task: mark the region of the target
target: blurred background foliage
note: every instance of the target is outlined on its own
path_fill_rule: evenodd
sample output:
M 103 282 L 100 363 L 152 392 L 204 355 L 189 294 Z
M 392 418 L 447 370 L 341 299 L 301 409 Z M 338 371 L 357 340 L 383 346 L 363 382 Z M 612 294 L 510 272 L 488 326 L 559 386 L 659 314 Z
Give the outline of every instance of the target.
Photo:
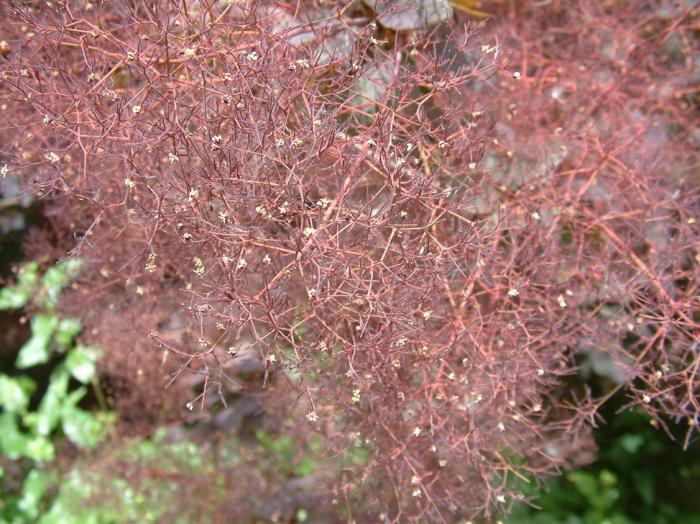
M 625 400 L 620 398 L 605 407 L 604 414 L 608 422 L 597 429 L 594 434 L 598 449 L 594 462 L 587 466 L 566 472 L 563 476 L 550 479 L 548 489 L 532 489 L 525 494 L 536 497 L 532 501 L 540 510 L 522 505 L 516 506 L 512 514 L 503 521 L 512 524 L 627 524 L 638 523 L 651 524 L 700 523 L 700 500 L 697 495 L 700 484 L 700 447 L 695 443 L 685 452 L 662 431 L 652 426 L 647 415 L 632 410 L 616 414 L 615 409 Z M 682 427 L 678 433 L 682 437 Z

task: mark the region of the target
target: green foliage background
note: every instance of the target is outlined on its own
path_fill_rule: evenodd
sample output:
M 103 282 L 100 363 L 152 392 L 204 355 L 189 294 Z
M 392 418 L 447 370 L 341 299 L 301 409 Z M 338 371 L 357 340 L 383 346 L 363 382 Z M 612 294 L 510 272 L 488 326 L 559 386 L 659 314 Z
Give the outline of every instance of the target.
M 684 452 L 678 442 L 671 441 L 668 435 L 653 427 L 647 415 L 631 411 L 614 414 L 614 402 L 605 409 L 608 422 L 594 432 L 599 450 L 594 464 L 567 472 L 562 477 L 549 480 L 549 490 L 535 490 L 527 495 L 538 495 L 534 503 L 542 509 L 518 506 L 504 522 L 517 524 L 700 524 L 700 447 L 696 443 Z

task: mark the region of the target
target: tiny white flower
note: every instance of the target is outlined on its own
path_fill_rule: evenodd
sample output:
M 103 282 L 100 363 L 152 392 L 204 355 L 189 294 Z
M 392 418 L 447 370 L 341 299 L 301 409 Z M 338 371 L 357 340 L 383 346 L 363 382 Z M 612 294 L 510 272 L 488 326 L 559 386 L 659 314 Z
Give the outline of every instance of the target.
M 279 138 L 281 139 L 276 139 L 275 143 L 277 148 L 282 147 L 285 145 L 284 139 Z
M 46 157 L 49 163 L 54 164 L 58 163 L 60 161 L 60 157 L 54 152 L 50 152 Z
M 442 149 L 446 148 L 448 144 L 444 141 L 440 141 L 438 144 L 438 148 L 441 149 Z
M 132 108 L 132 112 L 135 114 L 139 114 L 140 113 L 142 109 L 141 105 L 134 105 Z
M 521 77 L 521 73 L 519 71 L 515 71 L 513 74 L 513 78 L 517 80 L 519 80 Z
M 256 51 L 251 51 L 253 52 L 248 53 L 246 57 L 247 60 L 250 61 L 257 61 L 258 59 L 258 55 Z
M 411 484 L 414 485 L 418 485 L 420 482 L 420 480 L 418 476 L 414 475 L 411 478 Z
M 531 215 L 532 219 L 538 221 L 542 218 L 541 217 L 540 214 L 536 211 L 534 211 Z
M 311 289 L 307 289 L 307 295 L 309 299 L 312 299 L 316 297 L 317 295 L 317 290 L 314 288 L 309 288 Z
M 497 429 L 501 432 L 505 431 L 505 424 L 504 426 L 503 422 L 499 422 L 497 426 Z
M 275 363 L 277 359 L 276 360 L 276 355 L 272 354 L 271 354 L 266 357 L 267 362 L 271 364 Z
M 177 154 L 176 156 L 173 152 L 169 152 L 168 155 L 168 162 L 172 164 L 173 163 L 177 161 L 178 159 Z
M 325 209 L 331 204 L 331 200 L 330 200 L 326 198 L 321 198 L 317 203 L 317 205 L 323 209 Z
M 566 308 L 567 307 L 567 303 L 563 295 L 560 294 L 557 298 L 558 305 L 562 308 Z
M 126 187 L 130 188 L 130 189 L 134 187 L 135 185 L 134 181 L 127 177 L 124 180 Z
M 537 375 L 539 376 L 543 376 L 545 374 L 545 370 L 543 368 L 539 368 L 537 371 Z
M 360 389 L 354 389 L 353 391 L 352 398 L 352 402 L 355 403 L 359 403 L 360 401 L 361 393 Z
M 508 295 L 512 297 L 516 297 L 519 296 L 519 292 L 516 288 L 512 288 L 508 291 Z
M 505 503 L 506 501 L 506 497 L 503 495 L 498 495 L 496 498 L 499 503 Z
M 263 263 L 267 265 L 271 264 L 272 262 L 272 261 L 269 255 L 267 253 L 263 258 Z
M 194 409 L 194 405 L 192 401 L 186 403 L 186 408 L 190 411 L 192 411 Z
M 430 319 L 432 315 L 432 311 L 428 310 L 429 311 L 424 311 L 422 314 L 424 320 L 428 320 Z
M 133 51 L 128 51 L 127 54 L 127 60 L 134 60 L 136 57 L 136 53 Z
M 229 217 L 229 216 L 228 212 L 224 211 L 220 211 L 218 214 L 218 219 L 225 223 L 227 223 L 226 222 Z
M 199 276 L 203 275 L 205 271 L 205 268 L 201 258 L 197 257 L 193 257 L 193 262 L 195 267 L 193 271 Z
M 237 269 L 242 269 L 248 266 L 247 262 L 244 258 L 240 258 L 238 261 L 237 265 Z
M 0 174 L 4 179 L 9 172 L 9 170 L 7 164 L 4 164 L 0 169 Z
M 312 227 L 306 227 L 303 231 L 303 233 L 304 237 L 308 237 L 307 238 L 313 235 L 316 231 L 316 229 Z
M 474 162 L 470 162 L 468 165 L 468 168 L 471 170 L 475 170 L 477 166 L 478 165 Z
M 417 427 L 413 430 L 412 435 L 415 437 L 419 437 L 421 433 L 421 428 L 419 427 Z
M 196 56 L 197 49 L 194 47 L 188 47 L 184 49 L 184 54 L 185 58 L 191 58 L 195 56 Z
M 191 189 L 188 195 L 188 199 L 189 201 L 193 201 L 197 199 L 199 195 L 199 191 L 197 189 L 193 188 L 194 189 Z
M 154 272 L 157 268 L 155 261 L 158 255 L 156 253 L 152 252 L 151 252 L 148 257 L 146 267 L 145 265 L 145 270 L 148 272 Z
M 643 402 L 647 404 L 651 403 L 651 398 L 648 394 L 644 394 L 642 398 Z
M 315 411 L 309 411 L 311 412 L 307 413 L 306 418 L 309 422 L 315 422 L 319 420 L 319 418 Z

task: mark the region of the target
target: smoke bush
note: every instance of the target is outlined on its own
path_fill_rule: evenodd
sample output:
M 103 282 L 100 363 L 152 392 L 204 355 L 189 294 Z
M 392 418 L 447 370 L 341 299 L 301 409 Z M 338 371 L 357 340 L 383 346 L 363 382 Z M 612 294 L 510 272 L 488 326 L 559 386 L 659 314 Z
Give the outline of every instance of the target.
M 672 6 L 583 2 L 519 3 L 487 25 L 469 23 L 464 13 L 438 12 L 451 23 L 401 18 L 402 9 L 358 4 L 117 1 L 107 2 L 2 3 L 3 162 L 44 200 L 60 245 L 85 258 L 93 269 L 75 306 L 100 329 L 95 335 L 111 353 L 106 362 L 125 362 L 126 346 L 149 344 L 148 359 L 177 361 L 170 382 L 191 373 L 204 377 L 200 393 L 187 407 L 202 407 L 238 380 L 229 372 L 244 355 L 258 355 L 276 404 L 294 404 L 299 432 L 319 431 L 334 455 L 362 446 L 368 458 L 344 469 L 334 490 L 336 500 L 348 499 L 348 512 L 400 521 L 448 522 L 505 509 L 519 499 L 517 480 L 539 479 L 583 458 L 599 405 L 620 389 L 664 427 L 671 421 L 687 426 L 686 446 L 698 424 L 698 175 L 698 136 L 690 110 L 698 100 L 691 81 L 698 76 L 696 13 Z M 603 393 L 567 386 L 567 377 L 589 370 L 608 376 L 615 386 Z M 186 337 L 172 337 L 164 330 L 174 311 L 187 312 Z M 147 387 L 163 387 L 154 371 Z

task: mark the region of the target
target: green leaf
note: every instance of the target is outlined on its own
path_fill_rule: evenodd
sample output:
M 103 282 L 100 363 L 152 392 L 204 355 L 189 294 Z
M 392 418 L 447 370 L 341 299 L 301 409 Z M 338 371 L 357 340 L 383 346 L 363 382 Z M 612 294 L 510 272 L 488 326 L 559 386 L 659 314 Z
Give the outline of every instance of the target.
M 64 408 L 73 408 L 77 406 L 80 401 L 87 393 L 87 389 L 84 387 L 80 387 L 75 390 L 69 393 L 64 400 L 62 404 Z
M 10 412 L 24 412 L 28 406 L 31 395 L 36 386 L 34 382 L 27 377 L 19 377 L 15 378 L 4 375 L 0 375 L 0 405 L 6 410 Z
M 89 448 L 93 448 L 102 440 L 104 433 L 104 427 L 96 416 L 85 410 L 73 406 L 64 408 L 62 415 L 62 428 L 64 433 L 69 440 L 80 447 Z
M 36 261 L 23 265 L 18 274 L 18 280 L 16 285 L 6 287 L 0 290 L 0 310 L 21 308 L 26 304 L 34 292 L 38 281 L 38 269 L 39 265 Z
M 65 318 L 60 320 L 55 336 L 55 342 L 60 348 L 66 350 L 72 345 L 75 338 L 82 328 L 82 325 L 79 319 L 75 318 Z
M 82 262 L 78 259 L 68 259 L 58 263 L 47 270 L 42 279 L 42 284 L 45 290 L 46 296 L 43 305 L 52 308 L 57 304 L 59 296 L 62 290 L 79 272 Z
M 7 287 L 0 289 L 0 310 L 11 309 L 17 309 L 23 307 L 27 302 L 30 296 L 28 292 L 17 286 L 13 286 L 11 287 Z
M 31 519 L 37 519 L 41 510 L 41 502 L 47 488 L 54 480 L 54 475 L 37 469 L 32 469 L 28 475 L 23 485 L 22 496 L 18 504 L 19 509 Z
M 42 399 L 34 421 L 36 432 L 40 435 L 49 435 L 54 428 L 58 425 L 61 417 L 61 408 L 67 396 L 69 380 L 69 374 L 63 365 L 59 365 L 51 375 L 49 385 L 45 394 Z
M 29 440 L 28 436 L 22 433 L 19 428 L 17 419 L 15 413 L 5 412 L 0 415 L 0 449 L 4 455 L 13 460 L 15 460 L 25 456 L 27 445 Z
M 317 467 L 317 461 L 312 457 L 304 457 L 295 468 L 294 473 L 298 476 L 304 477 L 313 474 Z
M 39 364 L 46 363 L 50 358 L 49 348 L 52 336 L 58 325 L 59 319 L 54 315 L 48 315 L 38 314 L 32 320 L 31 328 L 32 334 L 30 339 L 20 349 L 16 364 L 17 368 L 24 369 Z
M 65 362 L 68 370 L 75 379 L 83 383 L 89 383 L 95 375 L 96 363 L 98 356 L 98 352 L 95 348 L 79 345 L 72 349 L 68 354 Z
M 568 473 L 567 477 L 576 487 L 581 494 L 590 502 L 595 501 L 599 496 L 598 483 L 596 478 L 592 474 L 579 470 L 575 470 Z

